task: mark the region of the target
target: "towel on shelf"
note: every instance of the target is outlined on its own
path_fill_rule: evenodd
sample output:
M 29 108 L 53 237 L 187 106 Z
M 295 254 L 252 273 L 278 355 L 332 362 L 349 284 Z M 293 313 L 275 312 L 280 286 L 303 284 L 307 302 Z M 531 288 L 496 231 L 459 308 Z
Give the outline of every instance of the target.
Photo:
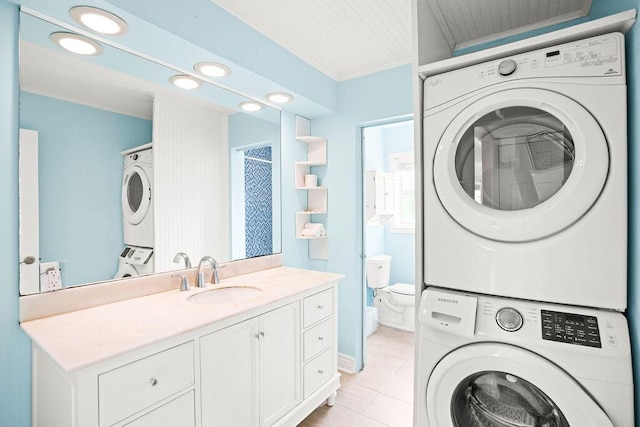
M 301 232 L 302 236 L 309 237 L 321 237 L 326 235 L 326 230 L 314 229 L 303 229 Z
M 305 229 L 312 229 L 316 230 L 325 229 L 325 228 L 324 224 L 320 223 L 314 223 L 306 222 L 304 226 Z

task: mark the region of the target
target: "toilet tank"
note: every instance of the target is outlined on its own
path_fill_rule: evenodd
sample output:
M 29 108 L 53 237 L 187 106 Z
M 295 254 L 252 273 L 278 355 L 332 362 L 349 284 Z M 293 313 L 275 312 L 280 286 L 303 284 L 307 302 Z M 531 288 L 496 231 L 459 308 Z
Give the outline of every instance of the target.
M 387 255 L 376 255 L 378 256 L 366 257 L 366 266 L 367 286 L 376 289 L 385 287 L 389 285 L 391 256 Z

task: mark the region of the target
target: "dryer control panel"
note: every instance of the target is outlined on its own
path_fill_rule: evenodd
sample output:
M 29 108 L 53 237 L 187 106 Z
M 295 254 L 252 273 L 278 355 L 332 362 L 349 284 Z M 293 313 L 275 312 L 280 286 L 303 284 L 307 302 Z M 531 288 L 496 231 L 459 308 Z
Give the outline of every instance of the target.
M 545 310 L 541 310 L 542 326 L 542 339 L 547 340 L 581 345 L 600 348 L 602 347 L 601 343 L 597 317 L 593 316 Z

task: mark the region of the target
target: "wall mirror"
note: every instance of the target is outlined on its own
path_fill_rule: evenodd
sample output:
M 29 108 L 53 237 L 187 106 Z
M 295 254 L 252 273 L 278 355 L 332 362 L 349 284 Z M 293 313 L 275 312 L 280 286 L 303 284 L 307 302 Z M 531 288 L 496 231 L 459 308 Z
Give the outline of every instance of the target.
M 280 111 L 263 104 L 261 110 L 245 114 L 238 105 L 250 99 L 201 79 L 199 88 L 188 90 L 177 88 L 169 80 L 181 70 L 140 54 L 135 54 L 101 42 L 102 54 L 90 56 L 73 55 L 52 42 L 51 34 L 70 31 L 46 20 L 21 12 L 20 41 L 20 291 L 22 295 L 183 268 L 184 262 L 173 263 L 175 253 L 186 252 L 195 266 L 201 256 L 210 255 L 222 262 L 281 252 L 280 171 Z

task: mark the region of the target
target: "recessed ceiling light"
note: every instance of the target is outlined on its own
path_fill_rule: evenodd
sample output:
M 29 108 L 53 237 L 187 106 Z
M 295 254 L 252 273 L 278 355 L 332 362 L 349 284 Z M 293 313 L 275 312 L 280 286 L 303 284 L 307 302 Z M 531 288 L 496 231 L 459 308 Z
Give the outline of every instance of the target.
M 128 25 L 123 19 L 105 10 L 88 6 L 77 6 L 70 9 L 69 14 L 78 23 L 87 27 L 88 28 L 105 35 L 120 35 L 125 34 L 128 30 Z
M 195 89 L 201 87 L 201 82 L 197 79 L 193 77 L 186 75 L 175 75 L 170 77 L 169 81 L 176 86 L 183 89 Z
M 273 92 L 275 93 L 270 93 L 266 95 L 266 98 L 270 101 L 275 103 L 279 103 L 279 104 L 291 102 L 293 100 L 293 96 L 289 94 L 281 92 Z
M 88 37 L 74 33 L 64 32 L 56 32 L 51 34 L 50 35 L 50 40 L 64 49 L 76 54 L 89 56 L 102 54 L 103 50 L 102 46 L 94 40 Z
M 211 77 L 223 77 L 227 76 L 231 74 L 231 69 L 227 66 L 219 63 L 211 62 L 199 62 L 193 66 L 195 71 L 201 74 Z
M 254 112 L 258 111 L 262 109 L 262 105 L 256 102 L 251 101 L 247 101 L 239 104 L 238 105 L 242 110 L 250 112 Z

